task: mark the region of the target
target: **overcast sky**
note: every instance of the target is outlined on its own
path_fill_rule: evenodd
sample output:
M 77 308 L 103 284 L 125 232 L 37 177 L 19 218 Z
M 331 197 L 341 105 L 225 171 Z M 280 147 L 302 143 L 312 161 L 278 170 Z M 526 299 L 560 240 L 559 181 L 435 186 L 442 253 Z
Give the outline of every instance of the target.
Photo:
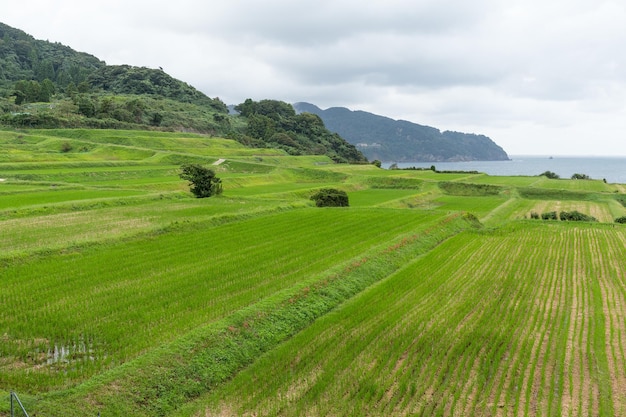
M 107 63 L 162 68 L 169 74 L 226 103 L 235 105 L 247 99 L 275 99 L 292 103 L 305 100 L 322 108 L 341 106 L 449 130 L 488 135 L 511 155 L 626 155 L 626 2 L 622 0 L 281 0 L 219 0 L 136 1 L 20 0 L 2 8 L 0 21 L 40 39 L 61 43 L 96 56 Z

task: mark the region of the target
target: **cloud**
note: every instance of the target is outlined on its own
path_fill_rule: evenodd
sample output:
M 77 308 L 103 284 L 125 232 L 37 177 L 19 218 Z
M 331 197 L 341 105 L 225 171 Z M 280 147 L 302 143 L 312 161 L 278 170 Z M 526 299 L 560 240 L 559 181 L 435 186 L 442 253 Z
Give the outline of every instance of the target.
M 255 99 L 272 98 L 290 102 L 308 101 L 323 107 L 342 106 L 447 129 L 487 134 L 511 153 L 596 153 L 597 149 L 626 155 L 621 133 L 626 130 L 626 55 L 622 52 L 626 39 L 626 5 L 619 0 L 553 0 L 549 2 L 534 0 L 475 0 L 377 0 L 366 2 L 346 0 L 307 2 L 288 0 L 204 2 L 197 0 L 180 0 L 175 2 L 129 1 L 86 2 L 21 0 L 20 6 L 4 10 L 2 21 L 41 38 L 59 42 L 93 54 L 111 64 L 163 67 L 168 73 L 191 84 L 212 97 L 218 96 L 228 103 L 237 104 L 249 97 Z

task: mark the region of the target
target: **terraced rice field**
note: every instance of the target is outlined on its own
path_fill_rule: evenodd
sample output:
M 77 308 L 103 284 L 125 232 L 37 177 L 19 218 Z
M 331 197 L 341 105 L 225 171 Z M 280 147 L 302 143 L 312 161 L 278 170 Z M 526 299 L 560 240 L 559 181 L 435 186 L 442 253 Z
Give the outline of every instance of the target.
M 491 234 L 467 233 L 457 236 L 322 319 L 284 345 L 271 352 L 215 393 L 183 411 L 179 415 L 402 415 L 588 416 L 617 416 L 626 414 L 626 281 L 626 232 L 616 228 L 560 227 L 514 227 Z
M 194 229 L 136 239 L 102 248 L 72 250 L 53 258 L 21 262 L 3 270 L 3 282 L 6 289 L 0 296 L 0 302 L 4 307 L 0 313 L 0 332 L 4 335 L 2 353 L 6 361 L 0 382 L 27 389 L 49 378 L 48 387 L 52 388 L 57 381 L 79 378 L 133 357 L 151 346 L 163 343 L 194 328 L 220 318 L 276 292 L 302 282 L 318 279 L 324 271 L 373 247 L 431 221 L 438 216 L 417 216 L 405 211 L 390 216 L 385 210 L 367 210 L 359 212 L 309 210 L 292 211 L 216 226 L 198 224 Z M 50 373 L 41 365 L 49 362 L 56 346 L 66 346 L 71 354 L 76 354 L 83 341 L 90 341 L 96 359 L 79 364 L 61 361 L 55 366 L 65 368 L 65 373 Z
M 559 213 L 562 211 L 577 211 L 588 214 L 594 217 L 600 222 L 609 223 L 618 216 L 610 209 L 615 208 L 610 205 L 603 202 L 583 201 L 560 201 L 541 201 L 536 203 L 531 210 L 537 213 L 541 213 L 553 211 Z
M 613 221 L 626 214 L 624 186 L 594 181 L 550 180 L 544 177 L 493 177 L 482 174 L 379 169 L 370 165 L 336 165 L 324 156 L 294 157 L 273 149 L 251 149 L 229 140 L 189 134 L 120 131 L 44 130 L 0 133 L 0 319 L 0 416 L 9 415 L 8 392 L 16 389 L 32 415 L 173 416 L 388 416 L 626 416 L 626 227 Z M 181 163 L 211 163 L 224 161 L 214 168 L 224 184 L 224 195 L 196 200 L 178 174 Z M 309 196 L 326 186 L 347 191 L 351 207 L 316 209 Z M 598 218 L 595 223 L 528 220 L 531 212 L 576 211 Z M 72 151 L 60 150 L 67 141 Z

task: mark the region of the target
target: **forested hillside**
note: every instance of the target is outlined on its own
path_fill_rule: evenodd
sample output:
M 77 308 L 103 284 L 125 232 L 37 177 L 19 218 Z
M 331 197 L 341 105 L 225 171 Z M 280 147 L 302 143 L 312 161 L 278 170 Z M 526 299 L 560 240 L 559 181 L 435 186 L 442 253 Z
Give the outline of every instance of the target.
M 69 47 L 61 44 L 36 40 L 30 35 L 20 30 L 12 28 L 0 22 L 0 94 L 4 95 L 13 88 L 15 81 L 35 81 L 40 83 L 47 79 L 51 81 L 55 87 L 65 88 L 71 83 L 77 85 L 86 80 L 89 75 L 99 68 L 105 66 L 104 62 L 89 54 L 75 51 Z
M 295 110 L 290 104 L 273 100 L 263 100 L 256 102 L 249 99 L 234 108 L 248 121 L 246 131 L 249 137 L 256 141 L 262 141 L 274 147 L 283 149 L 291 154 L 297 155 L 306 154 L 327 155 L 337 162 L 345 158 L 347 161 L 358 162 L 367 162 L 366 158 L 354 146 L 343 139 L 337 134 L 326 129 L 322 120 L 319 116 L 309 113 L 296 114 Z
M 273 100 L 263 100 L 263 104 L 238 115 L 229 115 L 227 107 L 219 98 L 211 98 L 185 82 L 173 78 L 162 70 L 126 65 L 108 65 L 92 55 L 75 51 L 68 46 L 35 39 L 24 32 L 0 23 L 0 125 L 17 128 L 81 128 L 140 129 L 175 131 L 190 131 L 235 139 L 248 146 L 262 148 L 276 148 L 291 155 L 314 154 L 325 154 L 337 162 L 367 162 L 362 153 L 339 136 L 328 131 L 319 117 L 297 116 L 289 104 Z M 289 108 L 291 114 L 273 112 L 270 107 Z
M 393 119 L 362 111 L 352 111 L 346 108 L 336 107 L 323 110 L 311 103 L 297 103 L 293 106 L 300 112 L 307 112 L 319 115 L 329 130 L 337 133 L 349 142 L 353 144 L 371 160 L 377 160 L 393 162 L 421 162 L 488 160 L 509 160 L 507 153 L 489 138 L 483 135 L 446 131 L 442 132 L 438 129 L 406 121 Z

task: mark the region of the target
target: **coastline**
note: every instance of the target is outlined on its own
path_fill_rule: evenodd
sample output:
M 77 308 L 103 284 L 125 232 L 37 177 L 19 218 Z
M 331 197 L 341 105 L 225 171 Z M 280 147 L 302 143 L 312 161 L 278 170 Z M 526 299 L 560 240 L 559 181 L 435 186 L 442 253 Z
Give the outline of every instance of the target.
M 396 162 L 397 168 L 429 168 L 433 166 L 442 171 L 476 171 L 485 173 L 489 175 L 506 176 L 537 176 L 546 171 L 554 172 L 562 178 L 567 179 L 576 173 L 589 175 L 591 179 L 602 180 L 612 183 L 626 183 L 626 156 L 571 156 L 549 155 L 543 156 L 531 155 L 509 155 L 510 160 L 484 161 L 445 162 Z M 380 167 L 387 169 L 394 163 L 385 161 Z

